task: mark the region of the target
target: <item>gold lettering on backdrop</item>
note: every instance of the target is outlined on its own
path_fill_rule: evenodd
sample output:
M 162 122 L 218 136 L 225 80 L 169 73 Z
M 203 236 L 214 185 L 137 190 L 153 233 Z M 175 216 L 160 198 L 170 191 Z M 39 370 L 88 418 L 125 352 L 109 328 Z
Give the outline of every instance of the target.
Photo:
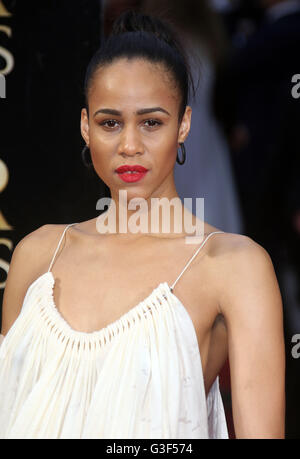
M 0 16 L 4 17 L 8 17 L 12 16 L 12 14 L 8 12 L 6 8 L 3 4 L 3 2 L 4 1 L 0 0 Z
M 5 67 L 2 69 L 0 69 L 0 74 L 6 75 L 12 71 L 14 67 L 14 58 L 10 51 L 0 46 L 0 54 L 4 59 L 6 63 Z M 5 189 L 8 183 L 9 179 L 9 174 L 8 169 L 5 163 L 0 158 L 0 193 Z M 6 220 L 1 211 L 0 212 L 0 230 L 12 230 L 13 228 Z M 11 17 L 12 15 L 5 7 L 2 0 L 0 0 L 0 17 Z M 0 238 L 0 245 L 5 245 L 11 252 L 13 249 L 13 241 L 9 239 L 5 238 Z M 11 27 L 6 25 L 0 24 L 0 32 L 4 32 L 10 39 L 12 32 Z M 3 269 L 8 275 L 9 268 L 9 264 L 6 260 L 0 259 L 0 269 Z M 0 290 L 5 288 L 6 280 L 0 283 Z
M 11 252 L 13 248 L 13 242 L 9 239 L 4 238 L 0 238 L 0 245 L 5 245 Z M 2 259 L 0 259 L 0 269 L 3 269 L 8 275 L 9 267 L 9 263 L 6 261 Z M 0 289 L 4 289 L 6 281 L 2 282 L 0 282 Z
M 14 67 L 14 58 L 12 54 L 5 48 L 1 46 L 0 47 L 0 54 L 4 59 L 6 62 L 6 66 L 2 69 L 0 69 L 0 73 L 6 75 L 12 71 Z M 0 25 L 0 31 L 4 32 L 9 37 L 11 37 L 12 33 L 11 29 L 12 28 L 5 25 Z
M 9 174 L 8 169 L 5 163 L 0 158 L 0 193 L 5 189 L 8 183 L 9 178 Z M 8 224 L 0 209 L 0 230 L 12 230 L 13 228 L 12 226 Z
M 9 178 L 8 169 L 5 163 L 0 159 L 0 193 L 6 188 Z M 6 220 L 1 211 L 0 212 L 0 230 L 11 230 L 14 228 L 8 224 Z M 9 239 L 5 238 L 0 238 L 0 245 L 4 245 L 9 248 L 11 252 L 13 248 L 13 241 Z M 2 269 L 8 274 L 9 267 L 9 263 L 4 259 L 0 259 L 0 269 Z M 5 289 L 6 280 L 0 283 L 0 289 Z

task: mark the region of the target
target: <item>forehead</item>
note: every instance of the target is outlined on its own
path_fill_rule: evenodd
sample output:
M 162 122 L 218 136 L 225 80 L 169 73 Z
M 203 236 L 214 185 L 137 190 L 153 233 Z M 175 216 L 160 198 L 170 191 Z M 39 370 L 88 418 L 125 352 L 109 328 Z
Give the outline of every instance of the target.
M 123 58 L 117 60 L 110 64 L 106 64 L 95 72 L 89 92 L 88 100 L 90 105 L 100 105 L 115 104 L 121 106 L 140 105 L 144 107 L 148 104 L 160 105 L 164 104 L 177 110 L 179 102 L 179 97 L 178 92 L 170 74 L 162 64 L 152 63 L 146 60 L 140 59 L 131 59 Z

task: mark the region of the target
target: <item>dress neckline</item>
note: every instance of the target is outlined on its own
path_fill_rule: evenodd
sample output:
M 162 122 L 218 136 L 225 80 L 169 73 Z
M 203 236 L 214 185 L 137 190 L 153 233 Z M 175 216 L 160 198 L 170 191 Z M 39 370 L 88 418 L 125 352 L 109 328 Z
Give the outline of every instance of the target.
M 114 342 L 116 337 L 122 337 L 127 332 L 132 331 L 132 326 L 141 322 L 141 318 L 138 314 L 143 315 L 144 310 L 148 311 L 154 307 L 158 312 L 162 311 L 162 306 L 168 306 L 171 312 L 173 306 L 178 307 L 184 315 L 190 330 L 189 336 L 193 341 L 199 357 L 202 375 L 203 375 L 202 359 L 195 327 L 189 312 L 179 298 L 174 294 L 166 281 L 160 283 L 151 291 L 149 295 L 122 315 L 116 320 L 99 330 L 91 332 L 84 332 L 73 329 L 60 313 L 56 306 L 53 295 L 55 280 L 53 273 L 50 270 L 43 273 L 30 284 L 24 300 L 24 304 L 27 296 L 30 294 L 30 290 L 42 280 L 47 280 L 46 289 L 43 293 L 46 293 L 48 301 L 41 301 L 41 314 L 47 325 L 50 334 L 55 335 L 58 340 L 66 345 L 71 344 L 72 348 L 76 347 L 78 351 L 103 351 L 108 348 Z M 121 328 L 121 333 L 119 333 L 118 325 L 122 325 L 126 322 L 124 329 Z M 147 308 L 147 302 L 152 299 L 151 308 Z M 159 302 L 153 301 L 156 293 Z M 168 303 L 168 298 L 172 299 L 172 303 Z M 45 297 L 41 294 L 41 300 Z M 129 321 L 131 326 L 127 326 Z
M 196 331 L 192 320 L 186 308 L 176 295 L 172 291 L 167 282 L 161 282 L 142 300 L 119 317 L 119 318 L 98 330 L 87 332 L 76 330 L 70 325 L 62 315 L 55 304 L 54 293 L 55 278 L 51 270 L 40 275 L 29 287 L 28 291 L 42 279 L 46 279 L 47 283 L 47 287 L 46 292 L 48 301 L 42 303 L 42 312 L 48 322 L 50 327 L 54 327 L 57 333 L 64 339 L 66 336 L 77 342 L 83 342 L 87 344 L 101 343 L 101 347 L 107 345 L 112 342 L 114 337 L 121 334 L 130 329 L 133 325 L 141 320 L 141 316 L 146 315 L 153 309 L 159 310 L 165 305 L 171 306 L 168 302 L 168 297 L 172 298 L 173 302 L 177 303 L 184 312 L 193 330 L 194 337 L 198 343 Z

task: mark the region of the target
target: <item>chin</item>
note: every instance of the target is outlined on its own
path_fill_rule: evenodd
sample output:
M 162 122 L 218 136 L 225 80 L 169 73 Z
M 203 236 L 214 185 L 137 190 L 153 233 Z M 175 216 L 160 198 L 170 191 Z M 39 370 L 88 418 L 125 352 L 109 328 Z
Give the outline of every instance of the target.
M 131 187 L 131 189 L 129 188 L 123 188 L 118 190 L 118 195 L 119 199 L 127 199 L 128 204 L 130 200 L 135 199 L 136 203 L 140 200 L 142 201 L 145 200 L 149 199 L 149 194 L 146 190 L 142 188 L 139 191 L 136 186 L 135 188 Z

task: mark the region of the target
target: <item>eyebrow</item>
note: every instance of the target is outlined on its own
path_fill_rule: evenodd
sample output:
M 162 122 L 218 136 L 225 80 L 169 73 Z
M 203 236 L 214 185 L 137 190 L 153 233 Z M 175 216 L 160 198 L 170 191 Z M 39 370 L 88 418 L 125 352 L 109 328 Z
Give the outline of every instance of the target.
M 149 108 L 144 108 L 137 111 L 136 112 L 137 115 L 141 115 L 159 111 L 165 113 L 170 116 L 170 113 L 166 110 L 161 107 L 153 107 Z M 119 111 L 114 109 L 107 108 L 103 108 L 96 111 L 93 116 L 94 117 L 99 113 L 108 114 L 117 116 L 121 116 L 122 114 L 123 113 Z

